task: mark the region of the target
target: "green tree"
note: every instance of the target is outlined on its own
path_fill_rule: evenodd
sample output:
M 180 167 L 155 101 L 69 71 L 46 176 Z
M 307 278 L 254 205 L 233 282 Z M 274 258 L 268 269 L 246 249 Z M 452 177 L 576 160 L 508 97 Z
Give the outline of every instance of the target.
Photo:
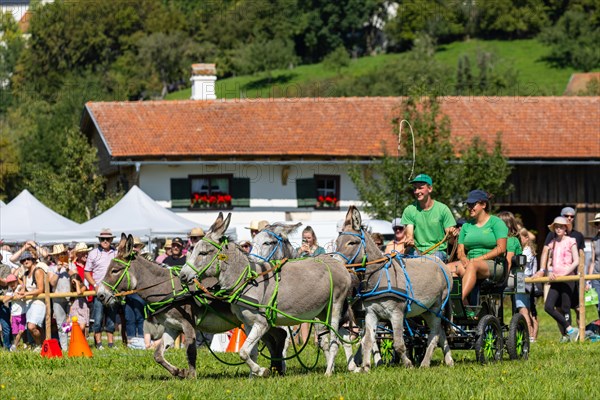
M 511 90 L 517 86 L 518 82 L 518 74 L 511 65 L 505 62 L 492 52 L 478 50 L 475 55 L 476 63 L 475 61 L 476 68 L 474 71 L 472 67 L 471 55 L 464 54 L 459 57 L 457 69 L 457 74 L 455 90 L 455 95 L 506 95 L 512 93 Z
M 477 10 L 477 36 L 485 38 L 493 38 L 512 39 L 532 37 L 536 35 L 545 27 L 549 25 L 544 0 L 488 0 L 480 3 Z
M 323 62 L 323 66 L 327 69 L 336 71 L 339 74 L 344 67 L 350 66 L 350 56 L 344 46 L 340 46 L 331 53 L 324 58 Z
M 385 154 L 379 162 L 369 167 L 353 166 L 349 168 L 349 174 L 358 191 L 360 197 L 365 203 L 364 210 L 378 218 L 388 220 L 400 214 L 405 206 L 414 201 L 409 179 L 417 173 L 428 173 L 434 181 L 434 195 L 436 199 L 446 204 L 459 215 L 461 203 L 469 190 L 480 188 L 492 192 L 497 196 L 506 195 L 510 189 L 505 183 L 510 171 L 507 161 L 503 156 L 501 142 L 498 140 L 490 152 L 479 138 L 462 151 L 453 145 L 450 136 L 450 120 L 439 112 L 439 104 L 434 97 L 424 98 L 419 102 L 411 95 L 401 105 L 402 118 L 411 124 L 415 133 L 414 142 L 416 150 L 414 167 L 413 171 L 413 139 L 407 126 L 403 127 L 398 154 Z M 400 119 L 394 121 L 395 131 L 399 133 Z
M 593 22 L 592 13 L 586 13 L 578 11 L 567 11 L 559 20 L 556 25 L 545 30 L 539 36 L 540 41 L 551 46 L 551 52 L 547 59 L 562 67 L 571 66 L 579 70 L 589 71 L 600 66 L 600 52 L 598 49 L 598 43 L 600 43 L 600 21 Z
M 16 67 L 17 61 L 25 45 L 25 41 L 21 33 L 17 24 L 10 13 L 5 13 L 0 16 L 0 40 L 2 43 L 0 46 L 0 114 L 5 112 L 13 101 L 11 80 Z

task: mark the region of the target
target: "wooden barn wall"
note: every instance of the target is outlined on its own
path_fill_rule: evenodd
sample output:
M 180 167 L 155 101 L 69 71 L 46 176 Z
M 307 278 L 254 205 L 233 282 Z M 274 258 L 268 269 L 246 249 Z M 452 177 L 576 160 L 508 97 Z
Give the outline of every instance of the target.
M 498 203 L 509 205 L 563 205 L 568 204 L 577 205 L 594 205 L 600 203 L 600 165 L 583 166 L 579 165 L 515 165 L 509 181 L 514 187 L 514 191 L 507 197 L 498 199 Z

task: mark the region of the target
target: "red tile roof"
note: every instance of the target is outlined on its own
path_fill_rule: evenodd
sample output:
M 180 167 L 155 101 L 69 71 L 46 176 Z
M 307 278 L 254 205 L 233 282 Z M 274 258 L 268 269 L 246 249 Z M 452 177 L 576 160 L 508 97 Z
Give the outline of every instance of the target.
M 217 157 L 343 157 L 369 157 L 383 155 L 382 146 L 396 150 L 397 138 L 392 131 L 392 119 L 401 115 L 399 108 L 401 99 L 389 97 L 364 97 L 360 98 L 311 98 L 244 100 L 117 102 L 88 102 L 83 120 L 90 116 L 103 137 L 113 158 L 127 159 Z M 450 118 L 452 135 L 456 142 L 465 142 L 477 135 L 489 143 L 493 143 L 497 132 L 501 132 L 507 156 L 514 159 L 600 159 L 600 97 L 447 97 L 441 100 L 441 111 Z

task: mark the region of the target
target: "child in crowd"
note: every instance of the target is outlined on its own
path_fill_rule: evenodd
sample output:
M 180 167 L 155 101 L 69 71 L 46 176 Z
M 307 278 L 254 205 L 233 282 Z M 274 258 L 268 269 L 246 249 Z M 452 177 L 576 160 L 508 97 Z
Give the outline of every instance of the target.
M 15 351 L 20 342 L 22 336 L 26 328 L 26 305 L 24 300 L 22 300 L 22 296 L 16 293 L 23 290 L 23 286 L 14 274 L 9 274 L 5 280 L 8 286 L 6 294 L 2 297 L 2 301 L 7 304 L 10 302 L 11 306 L 11 314 L 10 318 L 11 322 L 11 328 L 14 338 L 13 343 L 10 347 L 10 351 Z
M 526 286 L 526 294 L 516 294 L 517 307 L 519 311 L 525 318 L 528 324 L 530 341 L 534 342 L 537 340 L 538 328 L 537 311 L 535 307 L 534 285 L 529 282 Z M 520 228 L 519 235 L 523 250 L 522 254 L 526 256 L 527 260 L 524 270 L 524 277 L 529 278 L 536 274 L 538 269 L 536 254 L 535 237 L 526 228 Z
M 69 320 L 72 320 L 72 317 L 76 316 L 78 318 L 78 322 L 83 332 L 85 332 L 86 327 L 89 321 L 90 309 L 86 297 L 77 297 L 72 299 L 72 302 L 69 315 Z M 82 279 L 79 274 L 75 274 L 71 276 L 71 291 L 79 294 L 83 294 L 85 292 L 86 288 Z

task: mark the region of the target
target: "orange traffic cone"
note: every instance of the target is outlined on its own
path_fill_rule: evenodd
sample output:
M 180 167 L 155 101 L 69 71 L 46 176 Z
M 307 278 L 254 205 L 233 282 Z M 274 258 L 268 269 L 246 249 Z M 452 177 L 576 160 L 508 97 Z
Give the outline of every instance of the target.
M 90 348 L 84 335 L 78 322 L 77 317 L 72 317 L 72 326 L 71 337 L 68 352 L 68 357 L 79 357 L 83 356 L 88 357 L 92 357 L 92 353 Z
M 235 328 L 234 327 L 232 336 L 226 349 L 226 352 L 239 352 L 245 341 L 246 337 L 245 333 L 244 333 L 243 329 L 237 328 Z M 243 328 L 243 324 L 242 327 Z

